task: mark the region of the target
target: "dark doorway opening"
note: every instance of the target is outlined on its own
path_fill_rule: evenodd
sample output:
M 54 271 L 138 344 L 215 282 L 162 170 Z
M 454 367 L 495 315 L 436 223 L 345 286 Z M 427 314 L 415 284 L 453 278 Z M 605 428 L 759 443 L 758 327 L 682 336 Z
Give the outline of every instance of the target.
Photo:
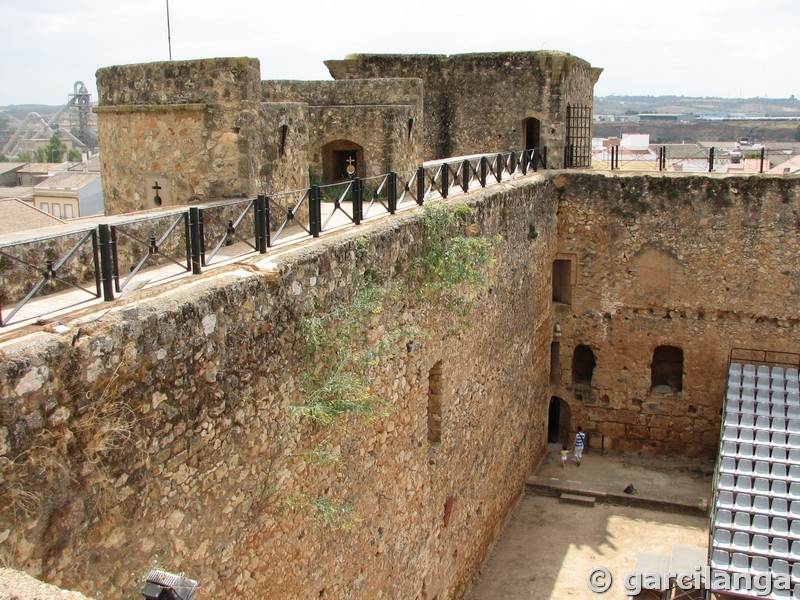
M 365 177 L 364 151 L 361 146 L 348 140 L 337 140 L 322 146 L 323 183 L 334 183 L 348 180 L 357 177 Z
M 568 446 L 568 440 L 570 433 L 570 409 L 568 404 L 562 399 L 554 395 L 549 402 L 548 427 L 547 439 L 548 443 L 560 443 Z
M 536 148 L 540 148 L 540 129 L 541 127 L 539 119 L 533 118 L 527 118 L 523 120 L 524 142 L 525 144 L 524 149 L 529 150 Z

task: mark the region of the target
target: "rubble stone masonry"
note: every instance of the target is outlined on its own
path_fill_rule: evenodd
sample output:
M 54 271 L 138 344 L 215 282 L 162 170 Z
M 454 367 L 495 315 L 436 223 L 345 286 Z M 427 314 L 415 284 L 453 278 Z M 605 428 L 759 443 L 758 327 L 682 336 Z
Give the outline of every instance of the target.
M 798 352 L 799 178 L 691 176 L 622 176 L 566 172 L 541 174 L 471 194 L 475 235 L 500 236 L 488 287 L 465 292 L 474 304 L 465 323 L 446 304 L 415 310 L 414 267 L 425 248 L 424 229 L 418 214 L 399 215 L 286 253 L 208 273 L 160 295 L 71 323 L 67 335 L 41 333 L 3 346 L 0 365 L 1 561 L 58 585 L 100 598 L 135 598 L 139 579 L 154 562 L 202 582 L 202 596 L 265 599 L 458 599 L 468 587 L 545 449 L 550 399 L 559 396 L 570 408 L 569 433 L 579 424 L 590 432 L 592 445 L 625 451 L 712 457 L 716 448 L 728 357 L 735 346 Z M 396 342 L 395 354 L 377 365 L 377 391 L 391 409 L 370 421 L 344 420 L 348 427 L 316 425 L 289 420 L 289 405 L 299 403 L 305 373 L 301 316 L 345 306 L 369 273 L 411 283 L 372 320 L 375 336 L 396 326 L 419 328 Z M 678 348 L 683 358 L 676 368 L 675 354 L 653 360 L 658 347 Z M 339 460 L 333 464 L 308 458 L 321 450 Z M 354 508 L 340 522 L 336 506 Z M 331 516 L 333 527 L 320 522 L 319 514 Z
M 756 177 L 568 175 L 555 178 L 559 202 L 557 258 L 568 262 L 572 284 L 569 303 L 554 302 L 554 323 L 560 328 L 558 369 L 552 393 L 569 404 L 573 426 L 581 424 L 593 434 L 592 445 L 609 449 L 711 458 L 716 455 L 727 364 L 731 348 L 753 348 L 789 352 L 799 352 L 800 218 L 798 211 L 798 179 Z M 653 382 L 655 348 L 669 346 L 683 351 L 682 382 Z M 573 356 L 578 345 L 590 347 L 597 362 L 589 384 L 574 377 Z
M 547 352 L 551 329 L 548 273 L 555 236 L 555 199 L 549 184 L 526 185 L 474 194 L 475 224 L 482 235 L 501 235 L 488 288 L 471 291 L 474 307 L 464 325 L 449 306 L 432 307 L 423 314 L 413 310 L 414 286 L 375 317 L 375 332 L 396 324 L 420 328 L 414 340 L 397 339 L 397 353 L 379 365 L 377 393 L 389 402 L 389 412 L 365 424 L 354 418 L 348 428 L 297 423 L 289 418 L 288 405 L 300 402 L 305 367 L 300 317 L 315 309 L 323 313 L 347 302 L 369 273 L 410 274 L 423 249 L 423 228 L 418 215 L 398 216 L 277 259 L 277 272 L 267 267 L 236 268 L 188 282 L 177 290 L 75 325 L 67 336 L 42 335 L 3 349 L 0 437 L 6 487 L 0 531 L 4 562 L 68 589 L 77 589 L 99 599 L 129 597 L 153 562 L 201 581 L 203 597 L 298 599 L 315 598 L 459 598 L 469 584 L 519 496 L 525 477 L 544 455 L 547 392 Z M 440 441 L 429 443 L 429 395 L 433 372 L 441 408 Z M 340 503 L 353 507 L 352 520 L 331 527 L 317 521 L 321 511 Z M 325 465 L 308 457 L 320 449 L 333 453 L 339 463 Z M 536 223 L 541 236 L 530 240 L 528 223 Z

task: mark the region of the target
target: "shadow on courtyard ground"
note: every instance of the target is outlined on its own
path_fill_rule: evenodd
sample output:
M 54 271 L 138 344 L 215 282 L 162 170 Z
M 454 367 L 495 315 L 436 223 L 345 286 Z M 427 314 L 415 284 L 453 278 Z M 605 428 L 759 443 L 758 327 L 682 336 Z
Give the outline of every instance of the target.
M 625 597 L 623 577 L 634 570 L 638 552 L 671 553 L 673 544 L 708 547 L 708 520 L 702 517 L 607 504 L 584 506 L 560 503 L 558 498 L 526 495 L 520 501 L 466 600 L 561 600 L 566 598 L 599 600 Z M 625 455 L 588 453 L 580 468 L 572 461 L 565 470 L 561 470 L 557 445 L 551 445 L 537 476 L 615 488 L 622 490 L 632 482 L 638 493 L 692 499 L 703 497 L 710 499 L 713 463 Z M 606 567 L 615 579 L 611 589 L 604 594 L 596 594 L 587 588 L 587 577 L 592 568 Z

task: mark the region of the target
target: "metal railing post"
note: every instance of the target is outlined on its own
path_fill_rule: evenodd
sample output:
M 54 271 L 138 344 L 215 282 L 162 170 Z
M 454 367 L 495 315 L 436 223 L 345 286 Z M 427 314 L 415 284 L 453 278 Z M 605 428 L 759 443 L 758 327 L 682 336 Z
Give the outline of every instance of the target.
M 363 218 L 363 180 L 357 177 L 353 179 L 352 194 L 353 218 L 354 224 L 359 225 Z
M 199 245 L 199 253 L 200 263 L 202 266 L 206 266 L 205 245 L 204 217 L 204 211 L 202 208 L 198 208 L 198 217 L 197 221 L 199 229 L 199 234 L 197 238 Z
M 266 246 L 267 248 L 271 247 L 271 237 L 270 204 L 270 198 L 267 196 L 265 196 L 264 207 L 264 222 L 265 230 L 264 228 Z
M 509 158 L 508 170 L 510 174 L 512 174 L 516 171 L 517 161 L 517 157 L 515 151 L 512 151 Z
M 189 212 L 189 225 L 191 248 L 191 262 L 192 272 L 194 275 L 201 274 L 202 256 L 203 252 L 202 248 L 203 244 L 202 236 L 201 217 L 200 209 L 197 207 L 190 207 Z
M 388 200 L 388 210 L 389 214 L 395 214 L 397 206 L 397 176 L 396 172 L 390 172 L 387 176 L 387 184 L 388 188 L 387 192 Z
M 495 177 L 498 183 L 502 181 L 503 165 L 503 159 L 501 154 L 497 154 L 496 161 L 495 160 L 496 166 L 496 172 Z
M 713 167 L 715 154 L 715 149 L 712 145 L 709 152 L 708 167 L 708 172 L 710 173 L 713 171 Z
M 256 247 L 259 253 L 263 254 L 267 252 L 267 242 L 266 240 L 268 228 L 268 223 L 265 219 L 265 213 L 266 197 L 263 193 L 256 196 L 255 205 L 255 213 L 254 217 L 255 225 L 255 233 Z
M 764 173 L 764 167 L 766 148 L 762 147 L 760 151 L 760 164 L 759 173 Z
M 529 152 L 526 148 L 521 155 L 521 170 L 523 175 L 526 175 L 529 162 Z
M 462 179 L 461 183 L 463 192 L 468 193 L 469 189 L 470 173 L 471 165 L 468 159 L 462 162 Z
M 313 237 L 319 237 L 321 230 L 321 196 L 319 186 L 312 186 L 309 190 L 309 220 L 310 230 Z
M 100 257 L 101 278 L 103 294 L 103 299 L 108 302 L 114 300 L 113 279 L 113 272 L 111 246 L 111 242 L 110 225 L 101 223 L 98 227 L 98 242 Z
M 102 282 L 100 260 L 100 254 L 98 240 L 98 230 L 94 229 L 92 232 L 92 253 L 94 264 L 94 270 L 96 289 L 96 296 L 99 298 L 102 294 Z M 2 319 L 0 316 L 0 323 L 2 323 Z
M 440 192 L 443 199 L 446 199 L 448 196 L 450 184 L 449 171 L 449 167 L 447 163 L 443 163 L 441 171 L 441 188 Z
M 480 160 L 480 171 L 479 178 L 481 187 L 486 187 L 487 182 L 488 162 L 486 156 L 482 156 Z
M 420 166 L 417 171 L 417 176 L 416 180 L 417 188 L 417 196 L 416 200 L 418 205 L 423 205 L 425 192 L 425 171 L 424 167 Z

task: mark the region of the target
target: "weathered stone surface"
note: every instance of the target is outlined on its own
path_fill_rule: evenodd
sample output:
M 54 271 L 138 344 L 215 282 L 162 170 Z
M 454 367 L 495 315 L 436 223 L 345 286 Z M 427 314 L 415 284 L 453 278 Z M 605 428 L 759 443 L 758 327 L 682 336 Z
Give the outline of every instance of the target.
M 24 573 L 7 568 L 0 568 L 0 600 L 92 600 L 80 593 L 66 591 L 54 586 L 43 583 Z
M 558 51 L 479 53 L 447 56 L 441 55 L 390 55 L 352 54 L 341 60 L 329 60 L 324 62 L 336 80 L 391 77 L 418 77 L 424 81 L 425 94 L 424 153 L 427 158 L 440 158 L 486 152 L 502 152 L 514 148 L 521 149 L 525 144 L 524 119 L 533 117 L 541 121 L 540 146 L 548 146 L 550 168 L 563 166 L 567 106 L 586 106 L 590 115 L 593 102 L 593 86 L 601 71 L 580 58 Z
M 456 333 L 447 306 L 434 306 L 423 316 L 415 310 L 411 293 L 374 318 L 375 330 L 415 324 L 430 336 L 416 336 L 412 352 L 399 340 L 396 355 L 377 366 L 379 394 L 391 402 L 392 411 L 366 424 L 352 422 L 349 434 L 290 421 L 287 407 L 303 398 L 302 317 L 315 304 L 322 312 L 347 301 L 366 273 L 406 273 L 420 256 L 424 231 L 417 216 L 404 215 L 271 258 L 278 266 L 271 278 L 243 269 L 205 275 L 139 304 L 135 321 L 123 309 L 81 318 L 78 340 L 44 333 L 4 346 L 0 371 L 0 448 L 7 459 L 35 451 L 36 462 L 21 472 L 10 459 L 1 461 L 4 480 L 20 484 L 0 518 L 7 562 L 52 582 L 105 598 L 125 596 L 154 559 L 202 581 L 205 594 L 260 598 L 292 597 L 415 598 L 421 595 L 457 598 L 470 582 L 519 494 L 523 480 L 543 455 L 550 397 L 559 396 L 570 406 L 567 431 L 582 423 L 593 445 L 629 452 L 711 457 L 717 444 L 727 362 L 732 347 L 753 347 L 797 352 L 800 242 L 797 235 L 798 178 L 740 177 L 618 177 L 559 172 L 474 195 L 477 230 L 486 235 L 501 234 L 489 290 L 471 293 L 474 307 L 464 331 Z M 348 531 L 316 524 L 302 499 L 319 496 L 351 503 L 361 519 Z M 664 344 L 683 349 L 680 389 L 653 394 L 653 350 Z M 572 356 L 577 345 L 590 346 L 597 360 L 590 382 L 573 385 Z M 570 260 L 571 302 L 552 302 L 553 260 Z M 428 443 L 430 387 L 441 394 L 440 442 Z M 301 458 L 320 444 L 340 461 L 324 466 Z M 429 376 L 441 360 L 441 382 Z M 559 356 L 549 356 L 552 342 L 558 341 Z M 445 505 L 452 507 L 449 524 L 444 526 Z M 529 237 L 532 222 L 540 235 Z
M 7 416 L 9 456 L 36 450 L 35 483 L 19 470 L 3 471 L 36 497 L 38 504 L 28 506 L 17 496 L 15 510 L 0 516 L 0 532 L 9 528 L 7 562 L 65 587 L 80 589 L 100 599 L 124 597 L 136 591 L 135 580 L 157 559 L 168 569 L 201 580 L 204 595 L 261 598 L 347 597 L 368 599 L 417 597 L 423 588 L 442 597 L 457 597 L 466 589 L 521 491 L 524 479 L 543 454 L 548 395 L 546 350 L 550 339 L 548 270 L 555 231 L 556 202 L 548 183 L 475 193 L 477 232 L 502 236 L 490 274 L 492 289 L 468 293 L 475 305 L 460 334 L 448 306 L 432 306 L 423 316 L 414 307 L 413 287 L 374 318 L 375 331 L 401 325 L 422 328 L 410 353 L 399 339 L 396 354 L 378 366 L 377 393 L 389 401 L 391 411 L 365 425 L 353 418 L 348 435 L 290 420 L 287 406 L 301 401 L 304 369 L 299 319 L 316 305 L 321 312 L 343 303 L 364 280 L 364 273 L 407 273 L 419 258 L 424 237 L 420 218 L 408 214 L 274 258 L 280 274 L 268 280 L 252 270 L 216 276 L 211 271 L 184 287 L 138 301 L 133 321 L 123 309 L 85 318 L 79 340 L 40 333 L 35 342 L 4 346 L 0 397 L 17 408 Z M 360 517 L 350 530 L 329 528 L 314 520 L 311 501 L 318 496 L 351 504 Z M 441 438 L 434 453 L 428 448 L 429 373 L 441 361 Z M 319 445 L 334 454 L 340 463 L 321 465 L 302 457 Z M 41 416 L 54 394 L 63 410 L 50 422 Z M 536 222 L 540 237 L 528 239 L 528 222 Z M 443 524 L 447 499 L 453 499 L 448 525 Z
M 710 457 L 716 452 L 728 358 L 732 348 L 756 348 L 797 353 L 798 326 L 797 295 L 800 290 L 800 239 L 797 234 L 798 178 L 699 176 L 615 176 L 576 174 L 556 176 L 555 182 L 559 198 L 558 257 L 570 260 L 574 270 L 569 311 L 553 311 L 562 334 L 560 348 L 561 380 L 569 382 L 573 349 L 579 344 L 590 345 L 598 362 L 591 382 L 595 394 L 611 399 L 603 416 L 563 386 L 554 386 L 553 393 L 569 403 L 573 424 L 601 431 L 613 422 L 631 424 L 631 401 L 639 405 L 632 410 L 645 418 L 637 423 L 649 431 L 643 438 L 639 429 L 629 431 L 639 442 L 620 445 L 617 437 L 611 448 Z M 677 392 L 664 384 L 653 387 L 651 370 L 655 347 L 667 345 L 683 349 L 682 389 Z

